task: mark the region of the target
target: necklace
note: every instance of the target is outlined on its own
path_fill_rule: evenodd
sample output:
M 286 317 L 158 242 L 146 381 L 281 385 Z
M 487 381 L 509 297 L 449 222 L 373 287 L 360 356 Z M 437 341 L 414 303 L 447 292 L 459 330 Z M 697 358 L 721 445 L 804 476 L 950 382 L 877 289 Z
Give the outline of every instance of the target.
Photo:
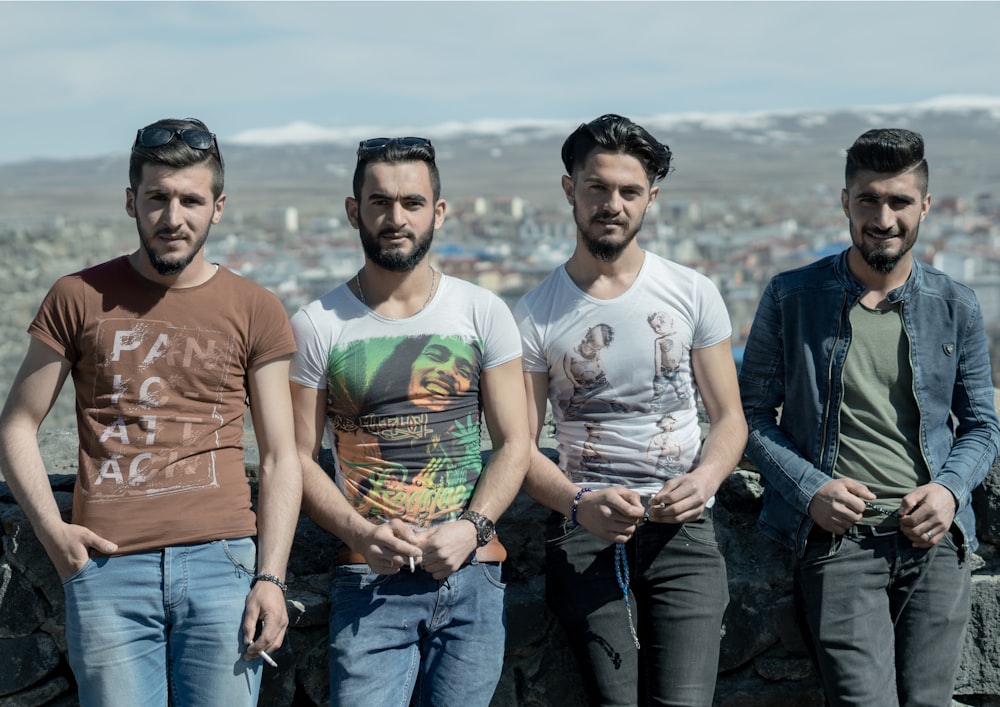
M 433 266 L 431 269 L 432 277 L 430 289 L 427 298 L 418 310 L 411 315 L 410 316 L 417 314 L 425 309 L 433 297 L 435 291 L 436 279 L 437 273 Z M 355 275 L 355 281 L 361 303 L 368 307 L 364 292 L 360 282 L 360 273 L 365 269 L 363 268 Z

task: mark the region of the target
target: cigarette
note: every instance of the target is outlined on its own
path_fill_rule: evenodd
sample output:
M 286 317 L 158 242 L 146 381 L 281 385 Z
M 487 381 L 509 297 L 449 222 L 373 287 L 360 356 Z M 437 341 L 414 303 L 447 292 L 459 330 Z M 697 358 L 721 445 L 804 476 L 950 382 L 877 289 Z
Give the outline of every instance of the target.
M 259 652 L 260 657 L 268 664 L 272 667 L 277 668 L 278 664 L 274 660 L 268 653 L 261 649 Z
M 413 556 L 409 556 L 409 566 L 411 573 L 415 572 L 415 561 Z

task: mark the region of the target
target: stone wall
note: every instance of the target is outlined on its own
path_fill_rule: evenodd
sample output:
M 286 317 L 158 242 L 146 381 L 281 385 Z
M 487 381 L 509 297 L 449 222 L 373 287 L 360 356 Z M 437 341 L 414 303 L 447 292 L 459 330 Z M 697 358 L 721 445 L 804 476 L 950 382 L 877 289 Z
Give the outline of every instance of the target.
M 823 696 L 803 642 L 792 599 L 790 556 L 762 537 L 755 527 L 761 492 L 760 477 L 750 469 L 737 470 L 720 489 L 714 518 L 720 544 L 727 561 L 731 599 L 723 627 L 720 672 L 715 704 L 720 707 L 822 707 Z M 0 561 L 0 707 L 76 706 L 73 679 L 65 659 L 62 590 L 56 574 L 5 485 L 0 485 L 0 519 L 2 538 Z M 542 527 L 547 512 L 520 495 L 498 526 L 510 554 L 504 570 L 508 585 L 508 636 L 504 672 L 492 704 L 496 706 L 558 707 L 583 704 L 577 670 L 560 630 L 544 604 Z M 327 705 L 326 639 L 328 606 L 326 593 L 335 546 L 333 539 L 304 518 L 300 522 L 289 573 L 288 604 L 292 622 L 285 645 L 273 654 L 280 668 L 266 667 L 261 704 L 267 707 L 310 707 Z M 996 466 L 983 488 L 975 494 L 982 546 L 974 564 L 973 611 L 956 688 L 955 704 L 1000 707 L 1000 511 L 1000 472 Z M 71 471 L 75 457 L 75 435 L 59 432 L 43 438 L 43 451 L 51 471 Z M 73 477 L 66 473 L 50 477 L 61 508 L 69 512 Z

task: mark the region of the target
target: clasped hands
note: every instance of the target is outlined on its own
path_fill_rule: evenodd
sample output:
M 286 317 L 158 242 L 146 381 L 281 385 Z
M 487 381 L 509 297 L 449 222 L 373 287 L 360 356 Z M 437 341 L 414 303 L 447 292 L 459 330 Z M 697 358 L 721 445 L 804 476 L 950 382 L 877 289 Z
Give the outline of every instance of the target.
M 903 497 L 898 511 L 900 530 L 912 543 L 914 547 L 926 549 L 936 544 L 949 531 L 957 509 L 956 499 L 948 489 L 940 484 L 932 482 L 921 486 Z M 834 534 L 841 535 L 862 518 L 867 502 L 875 501 L 876 496 L 863 484 L 850 478 L 837 478 L 825 483 L 813 497 L 808 508 L 809 515 L 822 529 Z
M 706 504 L 713 494 L 696 474 L 689 473 L 668 480 L 660 490 L 650 499 L 648 506 L 644 506 L 638 492 L 618 486 L 586 492 L 579 498 L 576 515 L 577 522 L 592 534 L 610 542 L 622 543 L 628 541 L 643 522 L 651 522 L 676 524 L 697 520 L 703 512 Z
M 459 569 L 477 548 L 476 527 L 468 521 L 458 520 L 438 525 L 418 531 L 400 519 L 393 519 L 383 524 L 371 524 L 370 528 L 354 547 L 362 554 L 373 571 L 383 575 L 395 574 L 405 567 L 409 569 L 418 565 L 438 580 L 446 578 Z

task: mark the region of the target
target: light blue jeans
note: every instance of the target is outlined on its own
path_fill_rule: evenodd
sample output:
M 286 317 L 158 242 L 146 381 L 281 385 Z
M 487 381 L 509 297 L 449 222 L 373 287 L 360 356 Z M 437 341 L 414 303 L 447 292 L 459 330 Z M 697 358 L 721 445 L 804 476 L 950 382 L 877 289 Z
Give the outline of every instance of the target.
M 407 568 L 388 576 L 373 573 L 367 564 L 340 565 L 330 591 L 330 699 L 332 707 L 357 707 L 361 705 L 408 707 L 414 695 L 414 703 L 422 707 L 488 707 L 499 679 L 505 650 L 504 588 L 499 563 L 471 563 L 440 582 L 419 568 L 413 574 Z
M 796 569 L 797 586 L 806 616 L 828 704 L 834 707 L 937 707 L 950 704 L 970 610 L 971 577 L 969 564 L 963 560 L 954 531 L 945 534 L 939 543 L 927 550 L 915 548 L 901 532 L 868 538 L 855 527 L 840 537 L 814 529 Z
M 168 703 L 180 707 L 251 707 L 257 703 L 261 674 L 261 659 L 248 662 L 241 658 L 245 645 L 241 629 L 245 603 L 256 563 L 256 547 L 251 538 L 168 547 L 162 550 L 92 560 L 63 582 L 66 598 L 66 636 L 69 658 L 78 686 L 81 707 L 166 707 Z

